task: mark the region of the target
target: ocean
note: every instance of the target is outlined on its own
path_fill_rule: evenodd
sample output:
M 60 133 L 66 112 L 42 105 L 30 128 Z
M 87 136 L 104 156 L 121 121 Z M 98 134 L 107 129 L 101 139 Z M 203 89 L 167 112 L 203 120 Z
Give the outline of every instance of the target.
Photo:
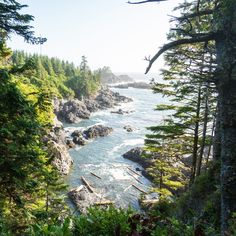
M 74 164 L 70 173 L 65 179 L 68 184 L 70 189 L 78 186 L 82 183 L 80 179 L 82 175 L 94 186 L 99 194 L 108 199 L 114 201 L 118 207 L 125 207 L 130 206 L 136 209 L 139 209 L 138 199 L 141 193 L 130 185 L 134 184 L 146 191 L 151 190 L 152 183 L 144 177 L 138 177 L 142 184 L 139 183 L 130 175 L 127 166 L 135 170 L 139 165 L 122 157 L 123 154 L 133 148 L 144 145 L 145 136 L 148 132 L 147 127 L 160 123 L 164 116 L 161 112 L 153 110 L 156 105 L 164 102 L 164 98 L 157 94 L 153 94 L 152 90 L 128 88 L 129 89 L 121 89 L 113 88 L 112 90 L 133 99 L 133 102 L 127 103 L 111 109 L 94 113 L 89 120 L 84 120 L 78 124 L 66 125 L 66 129 L 70 131 L 100 124 L 114 128 L 113 131 L 109 136 L 97 138 L 86 145 L 82 147 L 76 147 L 69 151 L 74 161 Z M 133 111 L 132 113 L 122 115 L 110 112 L 120 109 L 127 111 Z M 135 130 L 132 132 L 127 132 L 123 127 L 129 125 Z M 91 171 L 102 178 L 101 180 L 90 174 Z

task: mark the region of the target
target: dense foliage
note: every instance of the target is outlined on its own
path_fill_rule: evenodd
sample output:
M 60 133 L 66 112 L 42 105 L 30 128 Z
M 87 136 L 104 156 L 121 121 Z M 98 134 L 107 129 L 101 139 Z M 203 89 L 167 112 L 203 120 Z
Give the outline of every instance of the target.
M 18 13 L 24 6 L 13 0 L 3 0 L 0 4 L 0 168 L 0 235 L 157 235 L 171 235 L 175 236 L 188 235 L 236 235 L 235 196 L 235 146 L 236 140 L 235 110 L 236 87 L 235 80 L 235 33 L 236 5 L 234 0 L 185 2 L 179 5 L 180 16 L 175 19 L 175 25 L 168 35 L 170 43 L 164 46 L 150 62 L 148 70 L 154 61 L 164 52 L 169 50 L 165 57 L 167 67 L 162 74 L 164 83 L 153 82 L 155 92 L 168 96 L 170 103 L 156 106 L 157 111 L 172 111 L 162 124 L 148 128 L 153 132 L 147 136 L 146 143 L 147 152 L 155 161 L 149 172 L 157 186 L 160 198 L 160 202 L 145 214 L 136 213 L 129 209 L 125 210 L 110 207 L 106 209 L 91 208 L 85 216 L 73 216 L 68 213 L 64 204 L 62 191 L 65 186 L 51 163 L 53 157 L 49 155 L 48 148 L 43 139 L 51 129 L 53 114 L 52 100 L 56 97 L 62 98 L 92 96 L 96 93 L 100 86 L 100 77 L 102 70 L 93 73 L 88 66 L 86 58 L 82 57 L 81 65 L 77 68 L 71 63 L 39 55 L 30 55 L 17 51 L 12 53 L 4 41 L 13 33 L 20 35 L 27 41 L 33 43 L 43 43 L 45 39 L 35 37 L 32 28 L 29 24 L 34 18 L 30 15 Z M 183 160 L 190 160 L 189 169 L 184 169 Z M 152 0 L 143 2 L 156 2 Z
M 27 83 L 41 89 L 43 91 L 48 91 L 52 95 L 56 97 L 66 98 L 73 97 L 81 98 L 95 94 L 100 87 L 100 74 L 96 72 L 92 72 L 88 66 L 86 58 L 83 55 L 81 64 L 79 68 L 72 63 L 66 62 L 57 58 L 50 58 L 46 56 L 36 55 L 38 54 L 30 55 L 27 54 L 22 51 L 15 51 L 11 58 L 13 65 L 17 66 L 21 66 L 30 61 L 34 66 L 34 72 L 27 71 L 22 74 L 24 83 Z

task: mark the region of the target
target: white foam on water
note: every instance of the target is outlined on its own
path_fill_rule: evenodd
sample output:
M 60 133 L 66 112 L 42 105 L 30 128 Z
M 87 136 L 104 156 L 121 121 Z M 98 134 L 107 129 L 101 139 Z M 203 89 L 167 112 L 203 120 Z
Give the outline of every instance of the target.
M 111 112 L 112 108 L 108 108 L 110 109 L 96 111 L 96 112 L 91 113 L 91 117 L 98 116 L 111 116 Z
M 64 128 L 65 132 L 71 133 L 75 131 L 76 130 L 84 131 L 83 130 L 85 129 L 81 127 L 70 126 L 72 127 L 68 127 Z
M 124 146 L 133 146 L 142 144 L 143 146 L 144 142 L 144 139 L 128 139 L 124 141 Z
M 115 168 L 117 169 L 113 169 L 112 168 L 111 173 L 116 180 L 128 180 L 130 179 L 130 175 L 129 177 L 124 170 L 125 169 L 121 169 Z
M 144 145 L 144 139 L 128 139 L 126 140 L 122 143 L 121 144 L 116 146 L 109 151 L 108 154 L 111 156 L 115 153 L 120 149 L 123 147 L 128 146 Z

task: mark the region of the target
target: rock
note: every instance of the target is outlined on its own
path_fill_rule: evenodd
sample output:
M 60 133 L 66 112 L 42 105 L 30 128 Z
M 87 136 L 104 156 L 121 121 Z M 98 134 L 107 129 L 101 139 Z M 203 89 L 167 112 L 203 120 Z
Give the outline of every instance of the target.
M 130 160 L 135 162 L 139 164 L 144 168 L 146 168 L 150 167 L 150 166 L 152 162 L 153 161 L 148 158 L 143 157 L 143 156 L 146 152 L 141 147 L 137 147 L 135 148 L 134 148 L 130 150 L 124 154 L 123 153 L 123 157 Z
M 67 138 L 66 143 L 68 148 L 74 148 L 75 147 L 75 143 L 72 141 L 74 140 L 68 139 Z
M 99 103 L 95 100 L 89 99 L 85 99 L 84 101 L 85 105 L 89 111 L 90 112 L 95 112 L 99 110 L 100 108 L 100 107 Z
M 122 115 L 132 113 L 129 111 L 125 111 L 121 109 L 116 110 L 118 111 L 111 111 L 111 113 L 121 114 Z
M 73 131 L 71 135 L 72 137 L 76 137 L 83 136 L 83 132 L 80 130 L 77 130 Z
M 81 119 L 88 119 L 90 116 L 90 112 L 82 101 L 77 100 L 79 99 L 73 99 L 75 100 L 70 100 L 62 104 L 61 107 L 57 113 L 58 118 L 68 123 L 77 123 L 81 121 Z
M 129 125 L 122 127 L 128 132 L 133 132 L 135 130 Z
M 122 109 L 118 109 L 117 111 L 111 111 L 111 113 L 122 114 L 123 116 L 124 112 Z
M 104 89 L 104 88 L 99 92 L 98 96 L 95 99 L 98 103 L 101 109 L 111 108 L 116 105 L 120 103 L 125 103 L 133 101 L 132 99 L 121 95 L 118 93 L 112 91 L 108 89 Z
M 87 139 L 89 139 L 99 137 L 103 137 L 108 135 L 114 130 L 110 127 L 108 127 L 101 125 L 96 125 L 94 126 L 93 126 L 84 131 L 83 133 Z
M 82 189 L 72 189 L 68 194 L 69 197 L 79 210 L 82 213 L 86 213 L 86 209 L 90 206 L 91 206 L 91 203 L 97 201 L 98 199 L 98 197 L 94 194 L 89 191 L 84 185 Z
M 73 139 L 74 144 L 80 145 L 83 146 L 87 144 L 86 140 L 81 136 L 75 136 Z
M 118 76 L 112 73 L 109 69 L 107 70 L 105 69 L 104 71 L 103 69 L 99 72 L 101 72 L 101 83 L 104 84 L 109 84 L 125 82 L 132 82 L 133 80 L 132 78 L 127 75 L 118 75 Z
M 80 213 L 84 214 L 86 213 L 88 208 L 99 202 L 103 201 L 104 197 L 103 199 L 101 195 L 100 197 L 99 194 L 95 193 L 91 193 L 86 186 L 82 185 L 77 188 L 71 190 L 68 194 L 69 197 L 76 206 Z
M 137 166 L 135 170 L 138 171 L 143 171 L 138 167 Z
M 54 157 L 52 163 L 57 169 L 61 174 L 63 174 L 67 175 L 69 172 L 70 168 L 72 164 L 72 160 L 65 145 L 57 143 L 54 141 L 52 140 L 48 142 L 48 150 L 50 154 Z
M 54 111 L 57 116 L 59 120 L 64 121 L 68 123 L 77 123 L 81 121 L 81 119 L 87 119 L 91 116 L 90 115 L 91 112 L 95 112 L 101 109 L 104 109 L 111 108 L 120 103 L 126 102 L 130 102 L 133 100 L 129 98 L 128 98 L 103 87 L 98 93 L 98 95 L 97 95 L 92 98 L 88 99 L 88 98 L 83 101 L 77 100 L 79 99 L 69 100 L 59 100 L 55 99 L 54 102 Z
M 129 87 L 140 89 L 151 89 L 152 87 L 153 86 L 149 83 L 141 82 L 130 82 L 132 83 L 127 83 L 123 84 L 113 85 L 112 87 L 124 89 L 131 88 Z
M 68 174 L 71 166 L 73 162 L 68 152 L 68 147 L 72 145 L 74 145 L 66 139 L 66 135 L 61 122 L 59 122 L 56 117 L 54 120 L 54 124 L 50 132 L 45 136 L 43 140 L 46 146 L 49 153 L 53 158 L 53 159 L 52 163 L 61 174 Z

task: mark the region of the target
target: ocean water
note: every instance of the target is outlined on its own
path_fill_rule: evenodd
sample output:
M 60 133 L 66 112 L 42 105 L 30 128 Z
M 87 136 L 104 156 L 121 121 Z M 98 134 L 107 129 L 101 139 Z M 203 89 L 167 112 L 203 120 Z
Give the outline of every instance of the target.
M 113 131 L 109 136 L 101 137 L 91 141 L 85 146 L 71 149 L 70 153 L 74 161 L 74 164 L 70 173 L 66 178 L 69 188 L 78 187 L 81 183 L 80 177 L 83 176 L 89 181 L 99 194 L 108 199 L 114 201 L 118 207 L 125 207 L 130 206 L 136 209 L 139 209 L 138 199 L 141 193 L 130 185 L 134 184 L 146 191 L 150 190 L 152 183 L 144 177 L 137 176 L 128 170 L 127 166 L 134 170 L 138 167 L 141 168 L 138 164 L 123 158 L 121 155 L 128 151 L 132 148 L 143 145 L 145 136 L 148 132 L 146 127 L 158 124 L 163 117 L 162 113 L 154 110 L 156 104 L 161 104 L 164 100 L 160 95 L 154 94 L 151 90 L 128 88 L 130 89 L 117 89 L 113 88 L 112 90 L 133 99 L 133 102 L 127 103 L 108 110 L 93 113 L 89 120 L 84 120 L 78 124 L 74 124 L 65 128 L 71 132 L 75 129 L 82 129 L 93 125 L 100 124 L 114 128 Z M 133 111 L 133 113 L 122 115 L 110 112 L 119 109 Z M 134 128 L 134 131 L 129 133 L 122 127 L 129 125 Z M 90 172 L 93 172 L 102 178 L 101 180 L 93 176 Z M 139 179 L 142 183 L 137 182 L 130 174 L 132 174 Z

